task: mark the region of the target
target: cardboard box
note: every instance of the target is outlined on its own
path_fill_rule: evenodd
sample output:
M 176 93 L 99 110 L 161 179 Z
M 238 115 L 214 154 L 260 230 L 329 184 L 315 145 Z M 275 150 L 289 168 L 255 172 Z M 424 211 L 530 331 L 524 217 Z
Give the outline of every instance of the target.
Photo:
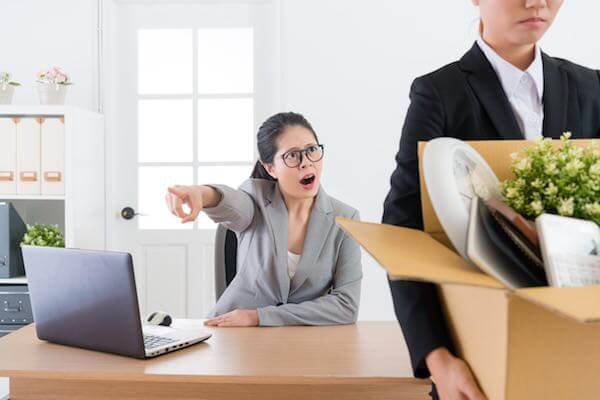
M 600 286 L 569 288 L 544 287 L 509 290 L 492 277 L 474 269 L 452 249 L 435 214 L 421 178 L 422 201 L 425 232 L 386 225 L 339 219 L 340 225 L 384 267 L 392 279 L 419 280 L 438 283 L 448 321 L 460 355 L 469 363 L 488 399 L 531 400 L 595 399 L 600 397 Z M 532 144 L 526 141 L 483 141 L 470 143 L 485 159 L 501 181 L 510 176 L 510 154 Z

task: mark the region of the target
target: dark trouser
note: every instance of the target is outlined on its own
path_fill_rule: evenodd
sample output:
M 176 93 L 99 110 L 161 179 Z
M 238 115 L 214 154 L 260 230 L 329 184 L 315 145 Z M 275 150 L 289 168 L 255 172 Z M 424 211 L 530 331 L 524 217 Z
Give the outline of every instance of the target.
M 431 392 L 428 394 L 431 396 L 432 400 L 439 400 L 439 398 L 435 384 L 432 384 Z

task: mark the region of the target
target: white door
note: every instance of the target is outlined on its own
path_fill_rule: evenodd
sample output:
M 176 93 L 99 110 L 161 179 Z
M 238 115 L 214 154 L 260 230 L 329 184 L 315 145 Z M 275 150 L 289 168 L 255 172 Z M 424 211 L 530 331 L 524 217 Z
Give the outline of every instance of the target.
M 175 184 L 224 183 L 236 187 L 249 176 L 255 160 L 255 134 L 258 124 L 268 116 L 278 111 L 279 63 L 278 30 L 279 14 L 277 1 L 220 2 L 216 1 L 155 2 L 113 1 L 107 9 L 105 18 L 108 91 L 106 97 L 109 179 L 108 248 L 133 254 L 141 314 L 163 309 L 175 317 L 200 318 L 206 316 L 214 304 L 214 224 L 202 215 L 196 223 L 182 225 L 167 210 L 164 201 L 167 186 Z M 129 219 L 124 210 L 138 214 Z

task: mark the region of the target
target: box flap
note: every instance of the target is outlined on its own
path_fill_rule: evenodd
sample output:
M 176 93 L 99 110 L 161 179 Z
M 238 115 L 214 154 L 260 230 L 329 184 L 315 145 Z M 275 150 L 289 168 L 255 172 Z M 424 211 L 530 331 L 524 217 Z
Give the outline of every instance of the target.
M 543 287 L 516 289 L 514 294 L 530 302 L 546 308 L 554 312 L 583 323 L 596 323 L 600 322 L 600 285 L 592 285 L 594 286 L 571 287 Z
M 422 231 L 382 224 L 360 222 L 343 218 L 337 218 L 337 223 L 352 237 L 372 256 L 385 268 L 391 279 L 404 280 L 421 280 L 438 283 L 454 283 L 504 289 L 502 284 L 493 278 L 473 268 L 457 254 Z

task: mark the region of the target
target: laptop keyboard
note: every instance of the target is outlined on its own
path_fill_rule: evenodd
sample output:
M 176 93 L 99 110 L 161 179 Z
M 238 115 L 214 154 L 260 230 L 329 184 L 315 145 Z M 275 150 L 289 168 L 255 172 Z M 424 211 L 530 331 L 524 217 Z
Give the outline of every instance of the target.
M 176 342 L 176 340 L 164 337 L 146 334 L 144 336 L 144 345 L 146 349 L 150 349 L 161 346 L 169 344 Z

